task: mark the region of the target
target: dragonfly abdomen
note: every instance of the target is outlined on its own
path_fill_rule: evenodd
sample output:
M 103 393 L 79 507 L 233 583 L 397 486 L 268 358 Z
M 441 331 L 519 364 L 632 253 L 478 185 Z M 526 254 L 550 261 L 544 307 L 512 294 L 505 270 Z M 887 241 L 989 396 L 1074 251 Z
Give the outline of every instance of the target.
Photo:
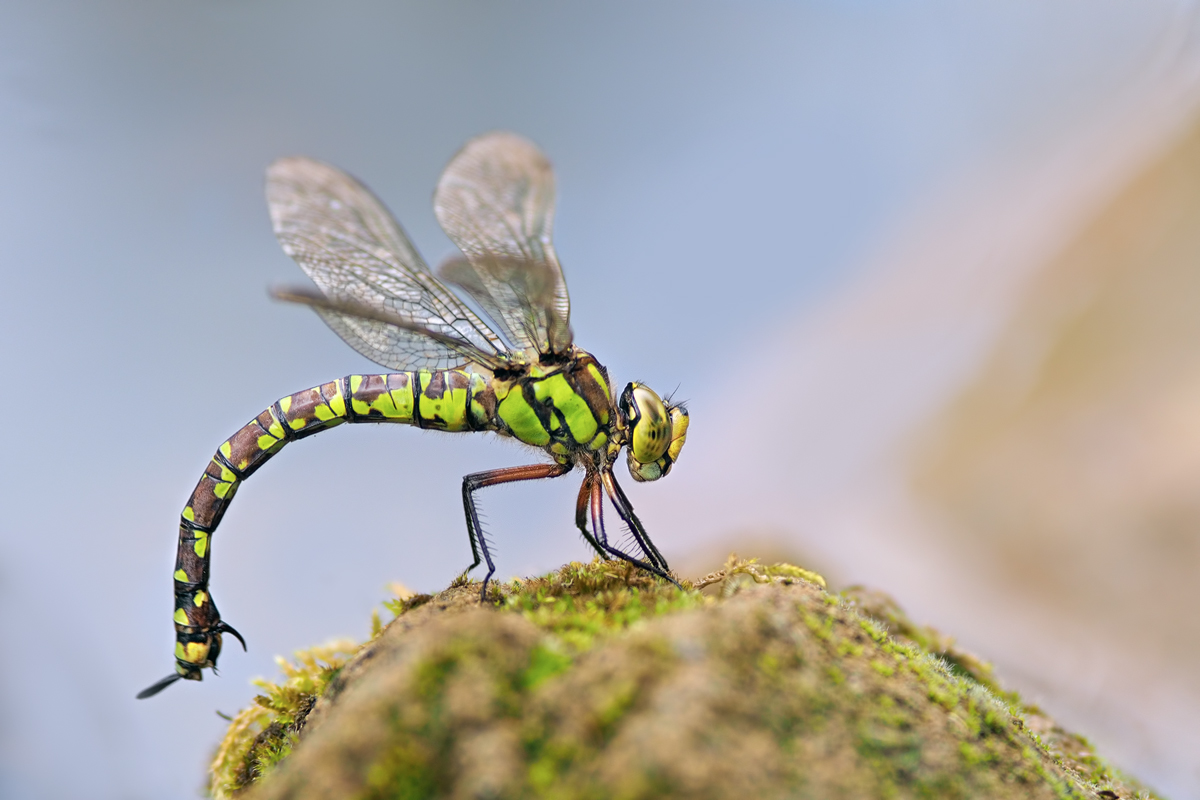
M 494 430 L 495 397 L 485 376 L 460 370 L 425 370 L 384 374 L 352 375 L 283 397 L 253 419 L 222 444 L 211 459 L 181 514 L 175 574 L 175 612 L 177 672 L 183 677 L 198 680 L 201 668 L 214 664 L 220 648 L 219 615 L 208 592 L 211 537 L 241 483 L 291 441 L 301 439 L 345 422 L 393 422 L 446 431 Z
M 419 371 L 370 375 L 352 375 L 286 396 L 251 420 L 217 449 L 181 515 L 181 538 L 176 576 L 178 583 L 191 585 L 207 583 L 208 539 L 241 483 L 289 443 L 346 422 L 394 422 L 447 431 L 493 430 L 494 395 L 489 403 L 488 383 L 484 376 L 459 370 Z

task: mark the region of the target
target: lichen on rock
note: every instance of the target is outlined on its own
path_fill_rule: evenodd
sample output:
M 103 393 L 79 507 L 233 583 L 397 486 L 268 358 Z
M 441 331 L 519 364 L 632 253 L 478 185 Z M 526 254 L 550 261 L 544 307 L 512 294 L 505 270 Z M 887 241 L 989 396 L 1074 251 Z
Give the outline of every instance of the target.
M 343 666 L 308 658 L 312 693 L 271 691 L 259 708 L 277 708 L 278 720 L 260 716 L 254 726 L 234 722 L 214 772 L 214 794 L 258 798 L 552 797 L 557 798 L 899 797 L 1080 798 L 1151 796 L 1114 773 L 1038 712 L 999 690 L 985 663 L 954 649 L 952 640 L 910 623 L 892 602 L 871 593 L 829 594 L 820 575 L 789 565 L 767 566 L 731 558 L 724 569 L 679 589 L 616 562 L 571 563 L 549 576 L 499 585 L 481 605 L 477 585 L 461 581 L 437 596 L 414 596 L 391 604 L 397 617 Z M 258 767 L 249 769 L 237 754 L 256 754 Z

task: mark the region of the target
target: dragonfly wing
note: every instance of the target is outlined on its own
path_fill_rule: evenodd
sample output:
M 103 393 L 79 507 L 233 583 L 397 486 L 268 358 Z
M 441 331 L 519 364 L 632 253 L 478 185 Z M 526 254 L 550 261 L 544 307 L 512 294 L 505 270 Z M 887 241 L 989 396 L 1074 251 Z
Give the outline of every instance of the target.
M 477 364 L 493 370 L 512 365 L 508 359 L 489 355 L 460 337 L 441 333 L 425 328 L 420 324 L 388 311 L 366 306 L 354 301 L 334 300 L 319 292 L 306 287 L 273 289 L 271 293 L 275 299 L 310 306 L 336 332 L 346 340 L 348 333 L 359 336 L 365 331 L 379 336 L 394 335 L 393 329 L 413 334 L 416 342 L 423 343 L 424 351 L 415 354 L 428 360 L 444 359 L 447 353 L 455 354 L 460 364 Z
M 501 338 L 433 275 L 385 207 L 358 181 L 332 166 L 307 158 L 284 158 L 272 164 L 267 171 L 267 199 L 274 230 L 285 252 L 301 266 L 333 306 L 316 310 L 341 338 L 372 361 L 395 370 L 456 368 L 472 361 L 487 363 L 505 360 L 509 354 Z M 337 310 L 338 303 L 360 311 L 374 310 L 381 319 Z
M 554 177 L 550 163 L 532 142 L 508 132 L 493 132 L 471 140 L 452 160 L 441 177 L 434 199 L 435 212 L 443 229 L 465 255 L 468 265 L 452 261 L 442 271 L 443 276 L 468 292 L 493 317 L 514 345 L 546 354 L 566 354 L 573 342 L 569 322 L 569 301 L 565 281 L 551 241 L 554 206 Z
M 553 285 L 554 275 L 545 262 L 520 261 L 483 256 L 474 263 L 464 257 L 450 257 L 438 266 L 437 275 L 443 281 L 460 289 L 475 300 L 494 324 L 497 331 L 517 348 L 535 352 L 550 352 L 547 336 L 538 333 L 544 323 L 540 323 L 535 310 L 546 307 L 544 303 L 537 305 L 530 298 L 545 298 Z M 566 346 L 571 343 L 568 335 Z

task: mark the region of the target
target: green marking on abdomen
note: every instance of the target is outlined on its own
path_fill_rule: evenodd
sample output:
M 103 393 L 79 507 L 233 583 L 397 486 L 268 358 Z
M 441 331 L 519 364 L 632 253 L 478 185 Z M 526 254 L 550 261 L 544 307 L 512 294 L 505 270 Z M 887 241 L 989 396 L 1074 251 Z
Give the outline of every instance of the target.
M 468 415 L 470 377 L 468 373 L 456 370 L 432 371 L 421 370 L 417 374 L 420 395 L 418 405 L 421 426 L 449 431 L 460 431 L 470 429 L 467 421 Z
M 412 388 L 414 380 L 412 373 L 394 373 L 382 375 L 350 375 L 350 397 L 351 409 L 357 421 L 383 421 L 403 423 L 412 422 L 413 406 Z
M 273 409 L 266 409 L 270 416 L 270 421 L 266 431 L 266 435 L 259 438 L 259 445 L 261 449 L 267 450 L 274 446 L 278 443 L 282 443 L 286 438 L 282 422 L 276 415 Z M 264 445 L 264 439 L 268 438 L 273 439 L 272 443 Z

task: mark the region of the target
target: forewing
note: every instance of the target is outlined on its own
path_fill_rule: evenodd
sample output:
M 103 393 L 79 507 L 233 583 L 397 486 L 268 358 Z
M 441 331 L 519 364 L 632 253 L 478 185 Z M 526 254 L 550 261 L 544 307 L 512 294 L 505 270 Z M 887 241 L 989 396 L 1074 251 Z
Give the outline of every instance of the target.
M 317 291 L 306 287 L 273 289 L 271 293 L 276 299 L 309 306 L 336 332 L 345 339 L 347 330 L 357 330 L 365 327 L 373 329 L 381 326 L 411 333 L 423 340 L 429 358 L 441 357 L 445 354 L 455 354 L 460 364 L 475 364 L 494 370 L 512 365 L 507 359 L 488 354 L 458 336 L 443 334 L 430 330 L 410 320 L 387 311 L 365 306 L 352 301 L 333 300 Z
M 493 362 L 509 355 L 504 344 L 464 303 L 434 277 L 382 203 L 355 179 L 335 168 L 315 160 L 297 157 L 278 160 L 267 171 L 267 200 L 275 232 L 285 252 L 295 260 L 334 305 L 379 311 L 380 319 L 317 308 L 319 314 L 341 338 L 372 361 L 395 370 L 456 368 L 470 361 Z M 447 345 L 450 340 L 462 342 L 475 352 L 469 354 Z M 404 321 L 402 326 L 383 320 Z M 428 336 L 430 332 L 445 339 Z
M 472 140 L 453 158 L 440 179 L 434 202 L 435 212 L 442 227 L 467 258 L 470 270 L 457 265 L 442 273 L 473 296 L 518 347 L 531 348 L 540 353 L 566 354 L 572 345 L 567 288 L 552 243 L 554 180 L 551 164 L 533 143 L 508 132 L 492 132 Z

